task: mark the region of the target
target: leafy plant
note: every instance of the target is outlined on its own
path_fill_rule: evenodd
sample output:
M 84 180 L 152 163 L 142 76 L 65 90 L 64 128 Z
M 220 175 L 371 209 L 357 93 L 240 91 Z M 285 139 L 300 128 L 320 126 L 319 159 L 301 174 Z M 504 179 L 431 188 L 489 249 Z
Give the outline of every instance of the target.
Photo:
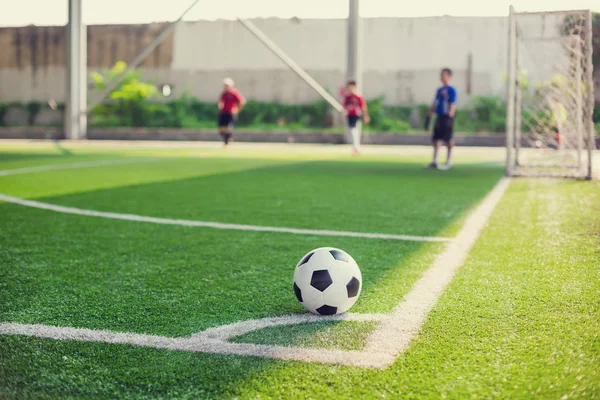
M 140 72 L 133 70 L 127 71 L 127 65 L 124 61 L 119 61 L 110 69 L 103 74 L 96 72 L 91 73 L 91 77 L 95 91 L 104 91 L 114 81 L 120 77 L 122 78 L 115 88 L 110 92 L 108 98 L 113 101 L 101 108 L 96 107 L 92 112 L 92 121 L 97 117 L 110 120 L 115 115 L 119 117 L 125 126 L 146 126 L 148 119 L 148 100 L 156 96 L 157 90 L 153 84 L 142 81 Z

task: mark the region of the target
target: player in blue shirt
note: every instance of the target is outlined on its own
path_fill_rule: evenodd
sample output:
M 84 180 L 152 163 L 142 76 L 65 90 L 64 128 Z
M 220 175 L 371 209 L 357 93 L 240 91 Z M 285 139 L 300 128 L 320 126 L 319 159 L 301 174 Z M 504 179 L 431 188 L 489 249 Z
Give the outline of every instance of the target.
M 433 146 L 433 161 L 426 167 L 440 169 L 450 169 L 452 165 L 453 131 L 453 120 L 455 115 L 457 94 L 456 89 L 451 84 L 452 72 L 448 67 L 441 70 L 441 78 L 442 86 L 437 89 L 436 95 L 434 101 L 429 110 L 426 122 L 426 129 L 428 129 L 430 118 L 435 111 L 436 116 L 436 120 L 432 138 Z M 448 150 L 446 164 L 438 167 L 437 159 L 441 140 L 444 141 Z

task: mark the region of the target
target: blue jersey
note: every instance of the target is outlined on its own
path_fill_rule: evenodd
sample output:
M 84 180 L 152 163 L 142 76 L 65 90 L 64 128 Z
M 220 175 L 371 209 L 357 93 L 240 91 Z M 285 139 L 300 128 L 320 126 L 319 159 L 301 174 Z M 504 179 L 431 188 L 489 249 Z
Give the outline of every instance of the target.
M 434 102 L 434 109 L 437 115 L 449 115 L 450 105 L 455 103 L 457 98 L 456 89 L 452 86 L 443 86 L 437 90 Z

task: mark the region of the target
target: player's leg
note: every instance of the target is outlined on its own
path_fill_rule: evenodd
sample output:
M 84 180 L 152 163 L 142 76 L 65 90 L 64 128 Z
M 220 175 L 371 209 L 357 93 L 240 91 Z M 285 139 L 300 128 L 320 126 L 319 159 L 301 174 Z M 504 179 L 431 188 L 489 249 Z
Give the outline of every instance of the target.
M 229 145 L 232 135 L 233 121 L 233 117 L 231 113 L 221 113 L 219 119 L 219 131 L 223 139 L 224 145 L 227 146 Z
M 233 134 L 234 128 L 236 121 L 236 115 L 232 113 L 231 113 L 228 121 L 228 125 L 227 136 L 228 134 L 227 140 L 227 144 L 229 144 L 232 140 L 233 142 Z
M 433 141 L 433 153 L 432 162 L 427 166 L 430 168 L 438 168 L 438 157 L 440 145 L 441 140 L 435 139 Z
M 228 128 L 226 127 L 221 127 L 219 130 L 219 132 L 222 138 L 224 144 L 226 147 L 229 143 L 231 137 L 231 133 L 230 133 Z
M 454 142 L 452 138 L 448 139 L 450 140 L 445 141 L 447 149 L 447 155 L 446 164 L 443 165 L 439 167 L 440 169 L 447 170 L 452 168 L 452 151 L 454 146 Z
M 438 158 L 440 143 L 443 138 L 443 133 L 441 129 L 440 119 L 439 115 L 436 119 L 436 121 L 433 132 L 432 137 L 433 153 L 432 162 L 426 165 L 427 168 L 438 168 Z
M 226 146 L 230 144 L 230 142 L 232 134 L 228 129 L 223 135 L 224 137 L 224 143 Z
M 225 138 L 225 134 L 227 130 L 227 128 L 225 119 L 225 114 L 221 113 L 219 113 L 218 118 L 218 131 L 225 145 L 227 144 Z
M 445 168 L 449 170 L 452 166 L 452 154 L 454 146 L 453 133 L 453 119 L 449 117 L 446 123 L 446 129 L 444 141 L 445 141 L 447 148 L 447 156 Z
M 358 155 L 360 148 L 360 133 L 358 128 L 358 124 L 359 116 L 350 115 L 347 117 L 349 130 L 352 138 L 353 150 L 353 155 Z

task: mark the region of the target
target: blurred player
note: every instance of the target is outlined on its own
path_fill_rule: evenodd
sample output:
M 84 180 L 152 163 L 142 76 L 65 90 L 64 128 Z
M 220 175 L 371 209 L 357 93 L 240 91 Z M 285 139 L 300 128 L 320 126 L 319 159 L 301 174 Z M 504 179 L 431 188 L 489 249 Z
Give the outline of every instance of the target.
M 433 145 L 433 159 L 431 163 L 426 166 L 429 168 L 450 169 L 452 165 L 453 131 L 453 121 L 456 109 L 456 102 L 457 96 L 456 89 L 451 85 L 452 71 L 448 68 L 444 68 L 441 72 L 441 78 L 442 86 L 437 89 L 434 101 L 429 110 L 425 124 L 425 128 L 429 129 L 429 122 L 433 113 L 435 112 L 436 118 L 432 139 Z M 446 164 L 443 166 L 438 167 L 438 154 L 441 140 L 445 142 L 448 150 Z
M 223 82 L 224 88 L 221 94 L 218 104 L 219 111 L 218 124 L 219 134 L 222 136 L 225 146 L 228 146 L 233 134 L 233 128 L 237 119 L 237 115 L 243 108 L 246 103 L 246 101 L 242 94 L 234 88 L 234 81 L 230 78 L 225 78 Z
M 352 138 L 353 146 L 353 154 L 358 156 L 360 149 L 360 133 L 359 128 L 357 125 L 361 118 L 365 123 L 369 123 L 370 119 L 367 108 L 366 102 L 362 96 L 356 92 L 356 81 L 352 80 L 348 80 L 345 90 L 343 104 L 348 124 L 348 128 Z
M 567 119 L 567 115 L 566 108 L 561 103 L 556 96 L 551 96 L 549 100 L 550 107 L 551 111 L 551 128 L 554 134 L 555 144 L 557 150 L 562 148 L 563 144 L 562 138 L 564 133 L 564 127 L 566 123 Z

